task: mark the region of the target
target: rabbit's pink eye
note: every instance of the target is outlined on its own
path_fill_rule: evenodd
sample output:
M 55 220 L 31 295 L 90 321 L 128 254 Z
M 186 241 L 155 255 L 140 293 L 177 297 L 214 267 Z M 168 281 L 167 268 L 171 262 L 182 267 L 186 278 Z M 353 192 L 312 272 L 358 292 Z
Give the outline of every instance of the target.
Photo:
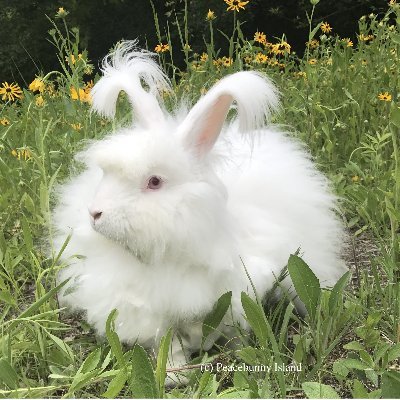
M 159 189 L 162 185 L 162 179 L 156 176 L 151 176 L 148 182 L 148 189 L 155 190 Z

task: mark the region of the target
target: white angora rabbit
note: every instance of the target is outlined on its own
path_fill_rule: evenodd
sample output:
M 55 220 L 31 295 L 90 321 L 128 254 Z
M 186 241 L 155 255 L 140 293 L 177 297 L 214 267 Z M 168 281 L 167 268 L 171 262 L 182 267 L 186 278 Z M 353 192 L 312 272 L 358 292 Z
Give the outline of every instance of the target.
M 303 146 L 279 130 L 265 128 L 265 118 L 278 107 L 277 90 L 263 74 L 255 72 L 239 72 L 223 78 L 202 97 L 187 114 L 168 115 L 161 104 L 159 92 L 168 89 L 168 80 L 149 52 L 135 49 L 135 42 L 124 42 L 103 63 L 103 76 L 92 89 L 93 109 L 104 116 L 113 117 L 119 92 L 125 91 L 134 110 L 134 124 L 90 145 L 78 158 L 86 164 L 85 171 L 60 188 L 60 202 L 54 212 L 53 221 L 57 231 L 53 241 L 55 250 L 60 249 L 70 233 L 71 238 L 62 256 L 68 266 L 61 270 L 59 281 L 71 278 L 60 295 L 61 303 L 73 309 L 85 311 L 88 321 L 103 335 L 107 318 L 112 309 L 119 310 L 115 326 L 121 340 L 130 343 L 137 341 L 147 348 L 156 348 L 159 340 L 171 325 L 180 333 L 182 344 L 175 338 L 172 343 L 173 364 L 185 364 L 185 354 L 200 348 L 202 320 L 223 293 L 232 291 L 232 311 L 226 314 L 246 328 L 240 298 L 240 291 L 253 292 L 244 264 L 259 295 L 266 294 L 292 254 L 300 247 L 302 255 L 325 287 L 334 284 L 346 269 L 340 257 L 343 229 L 334 212 L 335 198 L 329 191 L 327 180 L 314 166 Z M 225 122 L 232 103 L 236 103 L 237 117 L 229 123 Z

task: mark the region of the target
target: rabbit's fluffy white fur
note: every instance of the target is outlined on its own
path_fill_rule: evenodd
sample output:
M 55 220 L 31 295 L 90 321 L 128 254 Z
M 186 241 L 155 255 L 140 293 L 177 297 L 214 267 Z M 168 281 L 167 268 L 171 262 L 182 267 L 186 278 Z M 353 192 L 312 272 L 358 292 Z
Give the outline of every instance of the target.
M 92 144 L 77 157 L 86 164 L 86 170 L 59 189 L 60 202 L 52 214 L 56 233 L 53 239 L 53 250 L 58 251 L 71 233 L 71 239 L 61 256 L 67 265 L 60 273 L 59 280 L 70 279 L 60 296 L 61 303 L 73 309 L 85 311 L 88 320 L 100 334 L 104 333 L 106 320 L 112 309 L 117 308 L 116 330 L 122 340 L 131 343 L 136 341 L 149 348 L 155 348 L 160 338 L 172 324 L 180 333 L 185 350 L 191 351 L 199 348 L 201 340 L 201 321 L 224 292 L 232 291 L 232 312 L 227 315 L 246 328 L 240 301 L 241 290 L 253 294 L 243 263 L 261 297 L 270 289 L 291 254 L 300 248 L 302 256 L 325 286 L 333 285 L 346 269 L 340 257 L 344 235 L 341 224 L 335 215 L 335 199 L 324 176 L 318 172 L 303 146 L 277 129 L 264 127 L 265 117 L 278 107 L 278 96 L 275 88 L 263 74 L 254 72 L 239 72 L 222 79 L 184 116 L 170 115 L 162 108 L 159 93 L 168 88 L 168 81 L 149 53 L 135 49 L 135 43 L 125 42 L 104 61 L 102 77 L 93 89 L 93 109 L 109 118 L 114 116 L 118 93 L 125 90 L 133 107 L 135 124 Z M 227 124 L 224 119 L 234 101 L 238 117 Z M 173 350 L 178 363 L 184 363 L 183 350 L 174 341 Z

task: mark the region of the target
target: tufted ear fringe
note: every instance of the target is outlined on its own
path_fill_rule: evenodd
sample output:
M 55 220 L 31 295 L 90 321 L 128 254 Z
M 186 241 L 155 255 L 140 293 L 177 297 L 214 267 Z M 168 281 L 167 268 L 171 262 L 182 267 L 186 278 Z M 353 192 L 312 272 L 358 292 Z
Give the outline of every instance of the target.
M 171 90 L 169 80 L 160 68 L 153 58 L 154 54 L 144 50 L 136 49 L 137 41 L 124 41 L 118 45 L 114 51 L 104 58 L 101 69 L 103 73 L 102 78 L 96 83 L 91 92 L 93 100 L 92 108 L 101 115 L 111 118 L 115 117 L 116 105 L 119 93 L 123 90 L 127 94 L 131 103 L 139 123 L 147 127 L 165 119 L 159 101 L 161 92 Z M 142 81 L 147 88 L 143 87 Z

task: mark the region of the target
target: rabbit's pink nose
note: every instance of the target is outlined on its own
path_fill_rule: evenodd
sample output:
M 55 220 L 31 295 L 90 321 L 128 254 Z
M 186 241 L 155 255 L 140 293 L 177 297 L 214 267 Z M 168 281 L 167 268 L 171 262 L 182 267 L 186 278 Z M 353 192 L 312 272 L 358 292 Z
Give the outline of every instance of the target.
M 89 209 L 89 213 L 95 222 L 96 221 L 101 218 L 102 212 L 97 210 Z

